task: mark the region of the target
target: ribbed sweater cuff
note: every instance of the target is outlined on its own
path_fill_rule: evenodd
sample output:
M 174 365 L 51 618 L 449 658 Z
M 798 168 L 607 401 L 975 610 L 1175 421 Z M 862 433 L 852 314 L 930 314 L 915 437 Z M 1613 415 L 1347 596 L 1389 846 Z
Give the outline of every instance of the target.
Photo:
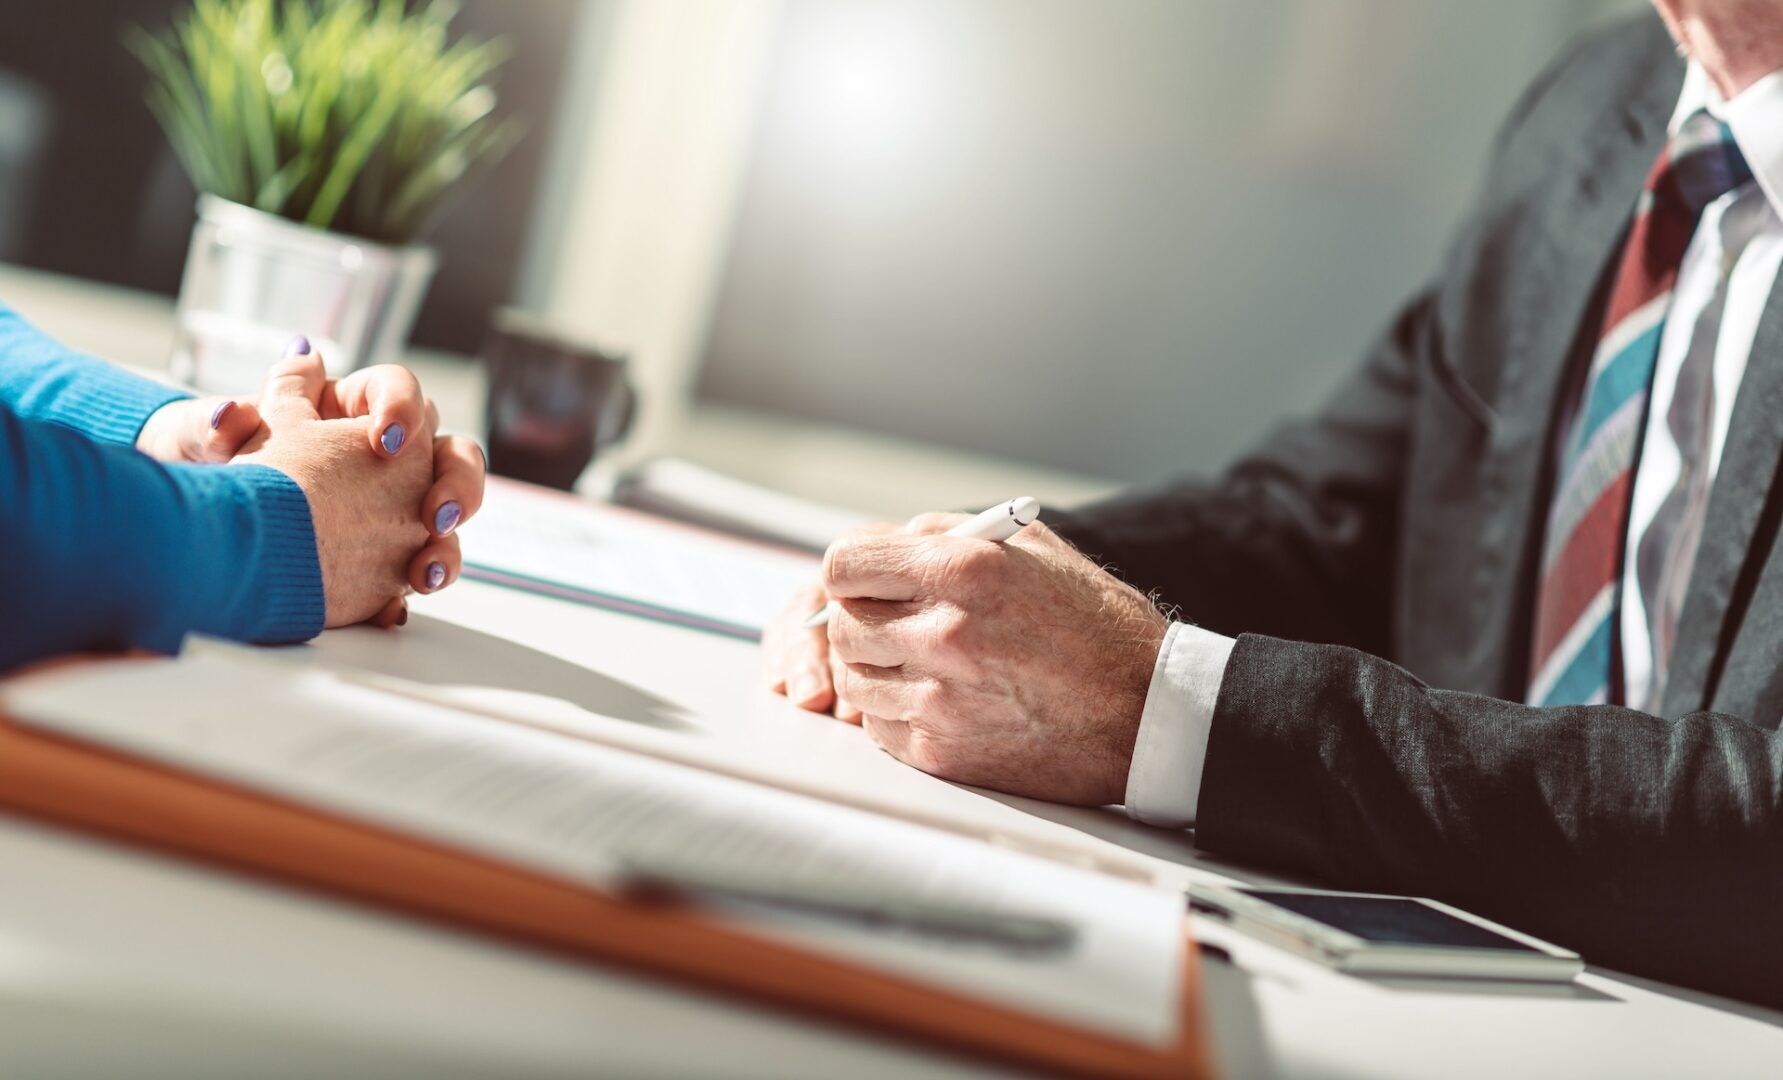
M 164 405 L 189 395 L 74 351 L 51 339 L 0 301 L 0 401 L 24 419 L 52 422 L 80 432 L 92 439 L 110 444 L 133 445 L 150 415 Z
M 78 392 L 66 395 L 50 403 L 43 417 L 76 429 L 97 441 L 133 446 L 148 418 L 164 405 L 190 397 L 188 393 L 113 369 L 102 374 L 89 374 L 78 383 Z
M 325 596 L 310 508 L 306 496 L 297 483 L 278 470 L 262 465 L 172 466 L 178 482 L 199 505 L 237 505 L 242 512 L 234 524 L 245 565 L 228 592 L 235 638 L 267 644 L 305 641 L 320 633 L 325 624 Z

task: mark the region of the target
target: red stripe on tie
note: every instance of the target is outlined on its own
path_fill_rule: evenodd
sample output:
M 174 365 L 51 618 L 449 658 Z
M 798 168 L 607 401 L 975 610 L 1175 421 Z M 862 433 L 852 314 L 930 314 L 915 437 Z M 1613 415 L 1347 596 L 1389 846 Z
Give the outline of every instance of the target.
M 1614 358 L 1601 355 L 1606 337 L 1622 340 L 1621 329 L 1638 330 L 1628 320 L 1649 304 L 1655 309 L 1654 326 L 1663 327 L 1664 308 L 1707 198 L 1732 190 L 1750 176 L 1726 126 L 1701 109 L 1684 120 L 1654 164 L 1644 184 L 1610 287 L 1597 344 L 1583 379 L 1583 396 L 1573 409 L 1573 425 L 1590 413 L 1602 373 L 1595 362 Z M 1575 631 L 1588 604 L 1619 580 L 1632 470 L 1640 447 L 1637 440 L 1624 461 L 1609 463 L 1561 455 L 1554 488 L 1556 499 L 1570 495 L 1571 471 L 1592 468 L 1579 482 L 1601 475 L 1599 467 L 1620 468 L 1570 533 L 1546 536 L 1544 550 L 1552 556 L 1553 570 L 1538 584 L 1530 677 L 1545 678 L 1563 639 Z M 1612 634 L 1610 655 L 1590 655 L 1589 681 L 1607 685 L 1609 701 L 1619 702 L 1623 689 L 1613 676 L 1617 636 Z M 1673 162 L 1672 148 L 1683 148 L 1686 156 Z M 1640 374 L 1650 390 L 1652 370 Z
M 1634 219 L 1617 271 L 1602 326 L 1606 334 L 1635 311 L 1672 288 L 1695 227 L 1695 219 L 1681 213 L 1657 212 L 1651 206 Z M 1663 153 L 1656 163 L 1644 190 L 1652 197 L 1659 174 L 1668 167 L 1669 157 Z
M 1620 548 L 1633 470 L 1624 470 L 1608 485 L 1574 527 L 1542 585 L 1532 672 L 1540 672 L 1591 602 L 1608 585 L 1619 577 Z

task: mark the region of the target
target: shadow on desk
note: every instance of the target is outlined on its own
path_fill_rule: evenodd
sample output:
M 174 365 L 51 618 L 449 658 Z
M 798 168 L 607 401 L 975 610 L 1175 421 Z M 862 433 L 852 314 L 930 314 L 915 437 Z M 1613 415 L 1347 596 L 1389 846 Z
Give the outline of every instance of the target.
M 1241 865 L 1207 854 L 1196 847 L 1194 830 L 1158 828 L 1135 822 L 1117 807 L 1082 807 L 1051 803 L 971 786 L 973 792 L 1036 817 L 1048 820 L 1133 851 L 1224 879 L 1237 879 L 1254 886 L 1293 886 L 1299 883 L 1259 868 Z
M 504 692 L 558 700 L 597 715 L 671 731 L 696 731 L 678 705 L 618 679 L 516 642 L 437 618 L 414 614 L 403 631 L 394 633 L 367 627 L 354 627 L 329 632 L 311 644 L 290 649 L 291 655 L 310 663 L 392 676 L 443 689 Z

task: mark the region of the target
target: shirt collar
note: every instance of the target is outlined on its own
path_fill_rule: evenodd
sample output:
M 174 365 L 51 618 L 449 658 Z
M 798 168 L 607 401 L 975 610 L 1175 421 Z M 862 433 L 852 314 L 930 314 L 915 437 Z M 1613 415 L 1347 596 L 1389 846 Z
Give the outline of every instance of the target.
M 1783 69 L 1772 72 L 1751 85 L 1730 101 L 1725 100 L 1702 66 L 1693 60 L 1688 65 L 1677 105 L 1668 127 L 1668 134 L 1677 133 L 1685 119 L 1700 109 L 1706 109 L 1711 115 L 1728 124 L 1734 139 L 1773 211 L 1783 217 Z

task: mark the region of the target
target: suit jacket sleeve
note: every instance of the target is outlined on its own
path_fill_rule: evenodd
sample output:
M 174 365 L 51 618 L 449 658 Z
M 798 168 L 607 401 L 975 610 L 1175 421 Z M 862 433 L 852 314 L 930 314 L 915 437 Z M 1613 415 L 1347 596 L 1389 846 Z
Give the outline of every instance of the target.
M 1592 963 L 1783 1007 L 1783 802 L 1783 736 L 1737 717 L 1705 712 L 1664 719 L 1614 705 L 1545 709 L 1429 688 L 1399 667 L 1356 650 L 1247 635 L 1239 640 L 1228 664 L 1213 720 L 1198 810 L 1197 842 L 1213 851 L 1317 877 L 1338 886 L 1433 896 L 1576 949 Z
M 1287 428 L 1221 478 L 1103 504 L 1062 525 L 1066 536 L 1218 631 L 1243 634 L 1228 661 L 1210 730 L 1196 813 L 1198 843 L 1210 851 L 1348 887 L 1434 896 L 1577 949 L 1593 962 L 1783 1008 L 1783 743 L 1776 732 L 1739 716 L 1703 712 L 1663 718 L 1608 706 L 1541 710 L 1501 700 L 1431 688 L 1375 653 L 1391 652 L 1394 571 L 1410 553 L 1394 549 L 1409 479 L 1410 436 L 1420 392 L 1455 371 L 1461 332 L 1426 294 L 1407 305 L 1357 374 L 1319 417 Z M 1490 428 L 1493 413 L 1461 380 L 1443 388 L 1452 402 Z M 1529 93 L 1500 140 L 1503 147 L 1555 77 L 1552 73 Z M 1477 217 L 1462 229 L 1457 268 L 1491 223 Z

